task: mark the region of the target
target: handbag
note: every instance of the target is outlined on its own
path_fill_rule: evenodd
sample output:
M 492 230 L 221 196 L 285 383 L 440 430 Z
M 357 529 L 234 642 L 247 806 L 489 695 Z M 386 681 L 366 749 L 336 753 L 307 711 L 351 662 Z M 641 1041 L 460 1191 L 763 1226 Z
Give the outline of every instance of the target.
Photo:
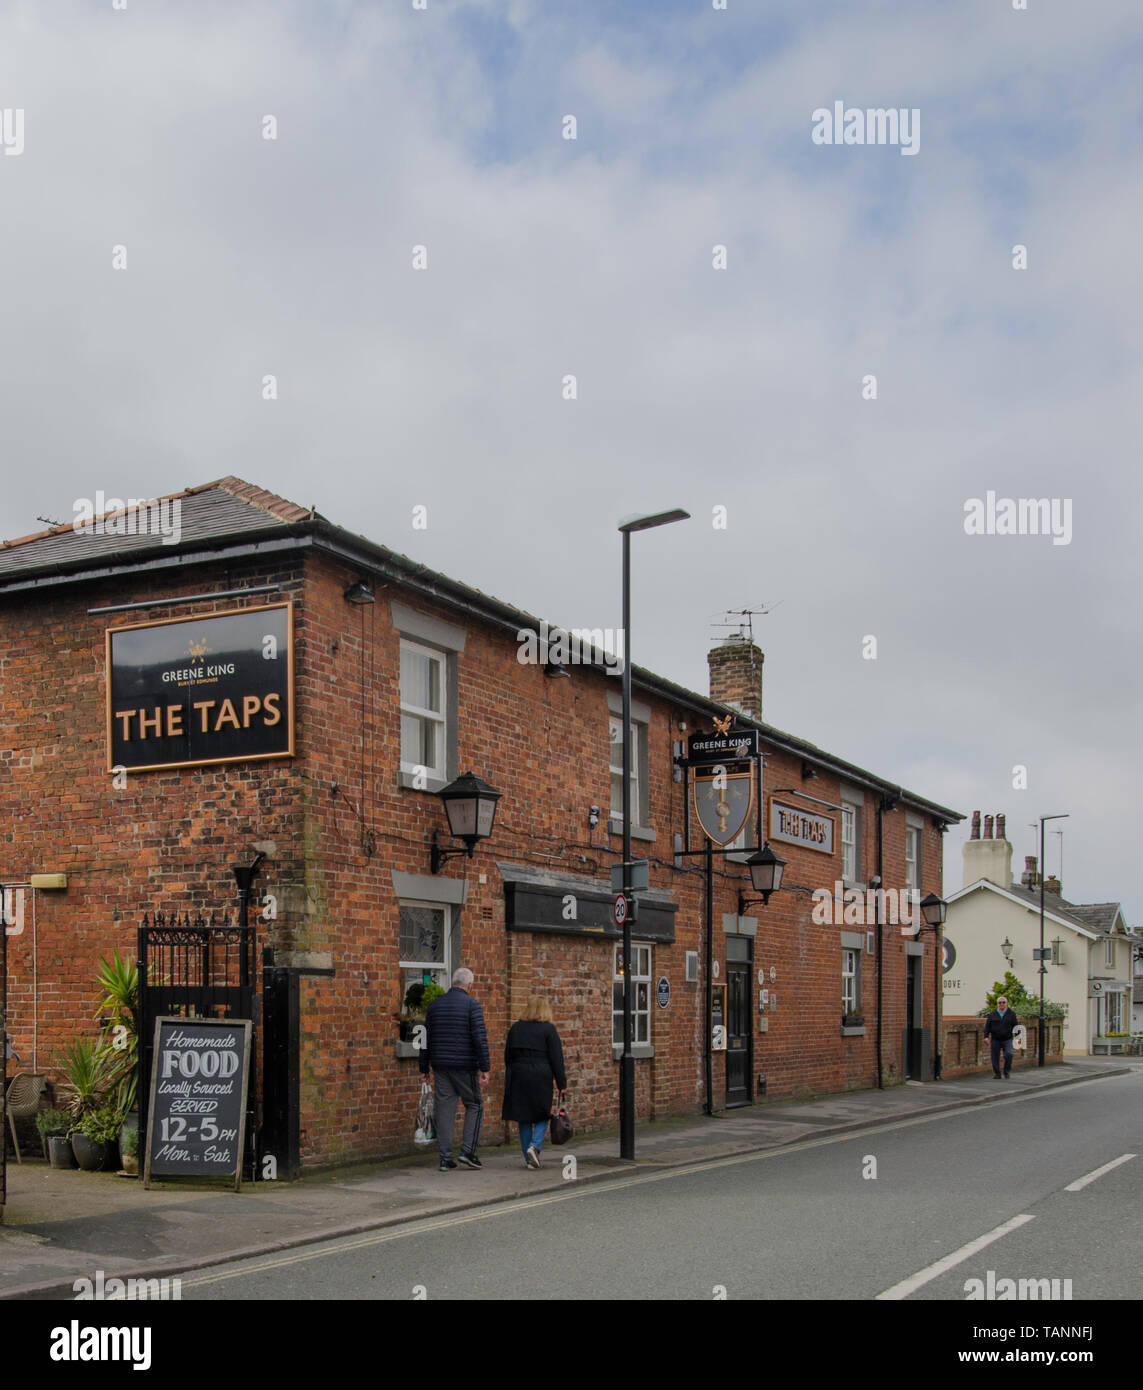
M 429 1146 L 436 1138 L 434 1114 L 434 1100 L 432 1086 L 426 1081 L 422 1085 L 418 1106 L 414 1143 L 420 1146 Z
M 558 1146 L 567 1143 L 573 1136 L 574 1131 L 573 1126 L 564 1104 L 564 1092 L 560 1092 L 555 1112 L 549 1117 L 549 1135 L 551 1143 Z

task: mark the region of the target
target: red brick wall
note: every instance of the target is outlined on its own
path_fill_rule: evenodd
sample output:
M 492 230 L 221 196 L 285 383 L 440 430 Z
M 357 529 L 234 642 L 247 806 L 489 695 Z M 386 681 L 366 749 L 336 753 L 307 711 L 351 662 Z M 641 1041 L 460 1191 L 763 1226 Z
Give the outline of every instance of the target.
M 506 932 L 500 861 L 605 879 L 622 843 L 605 825 L 610 799 L 607 692 L 617 680 L 578 669 L 565 681 L 518 662 L 514 634 L 431 606 L 401 586 L 377 584 L 373 606 L 348 606 L 342 591 L 359 574 L 312 552 L 302 569 L 230 566 L 102 584 L 49 597 L 0 599 L 0 715 L 4 728 L 0 870 L 8 882 L 38 871 L 69 872 L 67 892 L 37 895 L 39 1063 L 43 1071 L 59 1045 L 78 1032 L 93 1032 L 95 963 L 114 946 L 133 954 L 141 912 L 157 902 L 219 906 L 235 900 L 230 863 L 264 839 L 276 844 L 257 886 L 277 896 L 280 914 L 263 932 L 276 951 L 330 952 L 335 974 L 301 982 L 302 1156 L 307 1164 L 373 1157 L 409 1148 L 419 1081 L 415 1060 L 396 1058 L 398 908 L 390 873 L 428 874 L 429 836 L 446 823 L 436 795 L 399 788 L 399 639 L 389 616 L 391 598 L 465 628 L 459 671 L 459 771 L 473 770 L 503 792 L 491 841 L 445 866 L 444 879 L 467 878 L 462 962 L 474 970 L 493 1048 L 485 1138 L 499 1137 L 503 1038 L 528 993 L 550 994 L 567 1055 L 573 1114 L 581 1130 L 616 1124 L 618 1066 L 611 1053 L 611 939 Z M 127 791 L 115 792 L 104 772 L 104 618 L 87 616 L 91 606 L 282 579 L 295 598 L 297 758 L 130 775 Z M 840 878 L 840 857 L 782 844 L 786 884 L 767 906 L 747 909 L 759 922 L 752 969 L 752 1013 L 757 1018 L 757 971 L 775 967 L 778 1006 L 755 1041 L 753 1074 L 765 1073 L 770 1098 L 869 1086 L 875 1082 L 874 960 L 865 957 L 865 1038 L 840 1036 L 840 927 L 813 924 L 811 892 Z M 700 858 L 673 869 L 673 834 L 683 828 L 684 783 L 672 779 L 672 742 L 695 717 L 636 690 L 652 706 L 649 745 L 651 845 L 636 840 L 634 853 L 651 858 L 651 884 L 674 895 L 677 940 L 653 948 L 652 975 L 672 981 L 670 1006 L 651 1010 L 655 1055 L 636 1064 L 639 1117 L 701 1111 L 704 1099 L 704 989 L 684 982 L 684 952 L 703 953 L 704 881 Z M 899 1079 L 905 1008 L 905 937 L 885 927 L 885 1078 Z M 31 928 L 9 941 L 10 1031 L 29 1063 L 31 1052 Z M 734 911 L 740 886 L 750 893 L 746 868 L 715 859 L 714 947 L 726 980 L 722 914 Z M 885 885 L 903 887 L 905 816 L 901 806 L 885 815 Z M 800 786 L 801 759 L 769 749 L 767 788 Z M 926 820 L 922 891 L 940 891 L 940 837 Z M 876 812 L 869 793 L 863 818 L 863 875 L 874 872 Z M 932 937 L 925 936 L 925 1024 L 931 1027 Z M 812 794 L 836 802 L 841 782 L 822 773 Z M 724 1103 L 723 1056 L 714 1054 L 714 1106 Z M 197 604 L 150 613 L 162 619 L 211 610 Z M 601 824 L 588 831 L 589 805 L 602 808 Z

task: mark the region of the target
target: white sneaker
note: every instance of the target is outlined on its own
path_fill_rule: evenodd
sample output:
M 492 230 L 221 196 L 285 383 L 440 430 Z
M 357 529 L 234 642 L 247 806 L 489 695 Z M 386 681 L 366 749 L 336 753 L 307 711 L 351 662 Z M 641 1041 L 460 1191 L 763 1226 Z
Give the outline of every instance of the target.
M 537 1169 L 541 1166 L 539 1153 L 534 1145 L 530 1145 L 527 1150 L 526 1155 L 526 1160 L 527 1164 L 530 1168 Z

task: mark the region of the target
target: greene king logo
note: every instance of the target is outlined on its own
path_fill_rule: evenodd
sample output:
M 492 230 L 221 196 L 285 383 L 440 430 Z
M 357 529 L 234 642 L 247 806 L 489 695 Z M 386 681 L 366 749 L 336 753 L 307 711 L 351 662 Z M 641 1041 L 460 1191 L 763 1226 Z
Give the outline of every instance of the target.
M 819 108 L 813 111 L 811 118 L 814 124 L 811 136 L 813 143 L 820 145 L 897 145 L 901 155 L 910 156 L 918 154 L 920 139 L 920 108 L 846 108 L 842 101 L 836 100 L 831 108 Z
M 177 544 L 181 538 L 181 499 L 129 499 L 107 498 L 101 489 L 93 499 L 79 498 L 73 502 L 74 519 L 71 527 L 76 533 L 114 536 L 147 535 L 161 537 L 163 545 Z

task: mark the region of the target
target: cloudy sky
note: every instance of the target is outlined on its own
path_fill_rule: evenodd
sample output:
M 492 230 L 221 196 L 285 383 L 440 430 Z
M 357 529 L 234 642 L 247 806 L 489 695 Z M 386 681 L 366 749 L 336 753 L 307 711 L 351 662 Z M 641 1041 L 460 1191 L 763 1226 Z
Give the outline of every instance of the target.
M 155 496 L 234 472 L 499 597 L 567 626 L 619 626 L 619 518 L 682 505 L 691 521 L 634 538 L 633 654 L 637 663 L 705 692 L 707 651 L 724 610 L 767 607 L 754 632 L 766 655 L 765 719 L 947 806 L 1006 812 L 1019 866 L 1038 814 L 1065 812 L 1063 891 L 1075 901 L 1122 900 L 1130 922 L 1143 920 L 1134 811 L 1140 724 L 1140 266 L 1143 19 L 1137 1 L 1011 0 L 726 0 L 426 0 L 303 3 L 5 0 L 0 6 L 0 110 L 23 112 L 22 149 L 0 154 L 2 535 L 27 535 L 39 515 L 69 521 L 80 496 Z M 965 534 L 965 503 L 988 495 L 1069 501 L 1072 536 Z M 814 112 L 835 106 L 918 111 L 919 146 L 813 143 Z M 959 887 L 965 828 L 946 837 L 946 889 Z M 414 506 L 428 506 L 428 530 L 412 529 Z M 1013 790 L 1014 765 L 1027 765 L 1028 790 Z

